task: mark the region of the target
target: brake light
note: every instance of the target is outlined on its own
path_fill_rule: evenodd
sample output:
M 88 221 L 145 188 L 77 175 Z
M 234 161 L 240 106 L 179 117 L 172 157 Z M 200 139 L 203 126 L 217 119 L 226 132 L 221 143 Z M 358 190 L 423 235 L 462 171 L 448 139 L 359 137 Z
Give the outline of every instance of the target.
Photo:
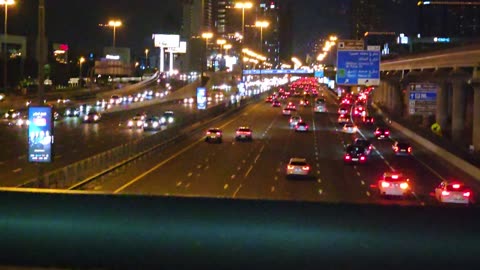
M 394 151 L 397 152 L 398 152 L 398 147 L 394 147 Z
M 441 195 L 443 196 L 447 196 L 451 193 L 450 192 L 443 190 L 445 191 L 442 191 Z
M 385 131 L 385 134 L 388 135 L 389 133 L 389 131 Z
M 311 169 L 310 168 L 309 166 L 303 166 L 302 169 L 303 170 L 307 171 Z
M 409 153 L 413 150 L 412 149 L 411 147 L 408 147 L 408 151 Z
M 290 170 L 293 170 L 294 168 L 294 166 L 290 165 L 289 165 L 286 167 Z
M 463 196 L 466 197 L 470 197 L 471 192 L 470 194 L 470 192 L 467 192 L 463 193 Z
M 208 131 L 207 130 L 206 135 L 210 135 L 212 133 Z
M 345 160 L 350 160 L 352 158 L 348 155 L 346 155 L 345 158 Z
M 218 132 L 215 134 L 220 135 L 221 135 L 221 132 Z
M 460 184 L 453 184 L 453 188 L 455 189 L 459 189 L 460 188 Z
M 390 186 L 390 183 L 383 181 L 382 180 L 381 186 L 384 188 L 386 188 Z
M 400 188 L 404 190 L 408 188 L 408 183 L 405 182 L 400 184 Z
M 392 179 L 398 179 L 398 175 L 392 175 L 392 177 L 391 175 Z
M 375 134 L 380 134 L 380 131 L 375 131 Z
M 365 161 L 365 157 L 363 156 L 361 156 L 360 159 L 361 161 Z

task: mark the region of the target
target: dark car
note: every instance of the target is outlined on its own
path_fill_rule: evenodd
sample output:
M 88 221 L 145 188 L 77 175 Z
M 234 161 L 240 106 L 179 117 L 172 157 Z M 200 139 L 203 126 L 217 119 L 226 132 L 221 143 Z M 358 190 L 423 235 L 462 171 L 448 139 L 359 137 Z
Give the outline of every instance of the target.
M 390 136 L 390 132 L 388 128 L 384 127 L 377 127 L 374 133 L 375 138 L 380 139 L 388 139 Z
M 360 146 L 364 148 L 366 155 L 370 155 L 371 151 L 373 147 L 370 141 L 366 139 L 357 138 L 356 140 L 355 138 L 353 145 L 356 146 Z
M 79 117 L 80 115 L 80 110 L 78 108 L 72 107 L 68 107 L 65 109 L 64 116 L 67 117 Z
M 374 124 L 374 118 L 371 116 L 366 116 L 362 118 L 363 122 L 363 123 L 368 124 Z
M 411 155 L 412 151 L 412 147 L 411 147 L 410 143 L 402 141 L 396 141 L 392 146 L 392 150 L 393 150 L 395 155 L 403 155 L 407 156 Z
M 152 117 L 147 117 L 144 121 L 143 125 L 143 129 L 144 131 L 155 130 L 160 130 L 161 128 L 161 123 L 160 118 L 155 116 L 150 116 Z
M 367 156 L 365 148 L 361 146 L 357 145 L 348 145 L 345 150 L 344 158 L 344 162 L 347 164 L 354 163 L 366 163 L 367 161 Z
M 91 111 L 83 117 L 83 122 L 86 123 L 96 123 L 100 121 L 101 117 L 101 115 L 97 112 L 93 111 Z
M 215 142 L 222 143 L 222 130 L 218 128 L 211 128 L 206 131 L 205 141 L 208 142 Z

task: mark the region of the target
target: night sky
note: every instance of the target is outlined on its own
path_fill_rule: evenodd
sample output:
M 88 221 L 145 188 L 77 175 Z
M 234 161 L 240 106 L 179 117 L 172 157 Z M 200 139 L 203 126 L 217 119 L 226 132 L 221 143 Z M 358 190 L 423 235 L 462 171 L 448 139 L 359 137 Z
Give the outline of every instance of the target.
M 72 0 L 68 1 L 54 0 L 46 0 L 47 34 L 50 41 L 69 44 L 74 53 L 85 54 L 93 50 L 99 51 L 102 47 L 112 45 L 112 29 L 98 26 L 99 24 L 108 22 L 109 18 L 120 18 L 125 25 L 117 30 L 117 46 L 131 47 L 133 52 L 143 53 L 144 48 L 152 46 L 151 33 L 178 33 L 182 22 L 181 13 L 181 5 L 179 0 L 137 0 L 133 1 L 109 0 Z M 337 33 L 341 36 L 348 37 L 350 28 L 348 24 L 348 11 L 351 0 L 294 0 L 294 41 L 295 53 L 304 53 L 307 43 L 331 33 Z M 8 33 L 22 35 L 35 36 L 37 32 L 37 22 L 38 0 L 17 0 L 15 6 L 9 8 L 8 25 Z M 404 2 L 389 9 L 386 18 L 393 31 L 415 32 L 416 13 L 415 8 L 417 0 L 395 0 Z

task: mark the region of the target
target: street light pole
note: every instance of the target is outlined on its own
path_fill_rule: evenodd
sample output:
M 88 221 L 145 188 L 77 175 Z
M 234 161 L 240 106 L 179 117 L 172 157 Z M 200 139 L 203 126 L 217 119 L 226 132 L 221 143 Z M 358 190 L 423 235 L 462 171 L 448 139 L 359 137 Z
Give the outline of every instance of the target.
M 148 66 L 148 57 L 149 49 L 145 49 L 145 55 L 146 59 L 145 63 L 146 69 Z
M 208 43 L 208 40 L 213 37 L 213 33 L 209 32 L 204 32 L 206 33 L 202 33 L 201 37 L 205 39 L 205 48 L 201 65 L 201 83 L 203 87 L 203 80 L 205 67 L 207 64 Z
M 3 50 L 4 62 L 3 71 L 4 69 L 3 75 L 3 79 L 5 91 L 7 94 L 8 90 L 7 85 L 8 84 L 7 79 L 8 57 L 8 51 L 7 53 L 8 48 L 7 44 L 8 34 L 7 30 L 8 20 L 8 6 L 11 5 L 15 4 L 14 0 L 1 0 L 0 3 L 2 6 L 3 4 L 5 8 L 4 27 L 4 39 Z
M 85 61 L 85 58 L 84 57 L 80 57 L 79 62 L 79 85 L 81 88 L 82 84 L 82 65 Z
M 108 26 L 113 27 L 113 48 L 115 48 L 116 44 L 116 28 L 121 26 L 122 24 L 123 23 L 119 20 L 111 20 L 108 22 Z
M 270 26 L 268 21 L 257 21 L 255 24 L 255 26 L 260 28 L 260 53 L 263 53 L 263 28 Z

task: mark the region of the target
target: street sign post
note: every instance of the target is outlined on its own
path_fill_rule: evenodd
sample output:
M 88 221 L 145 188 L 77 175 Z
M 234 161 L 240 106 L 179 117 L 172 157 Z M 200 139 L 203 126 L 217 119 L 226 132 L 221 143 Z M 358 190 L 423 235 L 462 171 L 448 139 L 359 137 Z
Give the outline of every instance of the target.
M 364 41 L 362 40 L 341 40 L 343 41 L 339 41 L 337 48 L 339 50 L 364 50 Z
M 336 80 L 338 85 L 358 85 L 373 86 L 379 85 L 380 81 L 380 51 L 371 51 L 363 50 L 361 51 L 337 51 L 337 71 Z
M 436 102 L 438 85 L 431 83 L 411 83 L 408 88 L 409 100 L 409 115 L 431 115 L 435 114 L 436 110 Z

